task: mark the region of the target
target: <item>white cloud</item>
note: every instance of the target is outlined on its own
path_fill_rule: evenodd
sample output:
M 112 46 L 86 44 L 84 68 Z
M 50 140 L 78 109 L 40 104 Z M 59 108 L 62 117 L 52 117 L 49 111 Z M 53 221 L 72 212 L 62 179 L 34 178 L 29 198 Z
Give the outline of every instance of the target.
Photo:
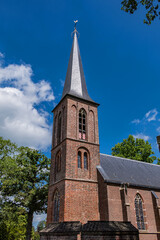
M 149 111 L 145 114 L 145 117 L 148 122 L 156 120 L 156 115 L 157 117 L 158 111 L 155 109 L 153 109 Z
M 0 52 L 0 58 L 4 58 L 4 54 Z
M 160 134 L 160 127 L 159 127 L 156 129 L 159 134 Z
M 155 109 L 151 109 L 153 110 L 148 111 L 145 115 L 141 120 L 139 119 L 135 119 L 130 123 L 137 124 L 144 123 L 145 121 L 149 122 L 157 120 L 156 118 L 158 114 L 158 111 Z
M 60 80 L 61 86 L 64 87 L 65 81 L 61 79 Z
M 139 124 L 140 122 L 140 120 L 138 119 L 136 119 L 131 122 L 131 123 L 135 124 Z
M 49 101 L 54 100 L 54 98 L 53 93 L 49 84 L 44 80 L 42 80 L 38 83 L 34 83 L 31 78 L 31 77 L 33 74 L 32 69 L 30 65 L 23 65 L 10 64 L 9 66 L 2 68 L 4 67 L 0 67 L 0 83 L 6 83 L 11 84 L 15 87 L 23 91 L 26 96 L 30 99 L 30 102 L 37 103 L 41 102 L 42 101 Z
M 135 138 L 144 139 L 146 141 L 148 141 L 150 137 L 143 134 L 144 133 L 140 133 L 132 136 Z
M 41 214 L 34 214 L 33 223 L 33 227 L 34 225 L 35 229 L 40 221 L 46 221 L 47 214 L 43 213 Z
M 8 138 L 20 145 L 43 149 L 49 146 L 51 142 L 51 127 L 48 125 L 47 120 L 48 113 L 44 111 L 37 111 L 36 106 L 43 101 L 50 101 L 54 100 L 54 96 L 50 84 L 44 80 L 37 83 L 33 83 L 32 78 L 33 72 L 31 66 L 22 64 L 21 65 L 11 64 L 3 68 L 0 64 L 0 135 L 4 137 L 4 138 Z

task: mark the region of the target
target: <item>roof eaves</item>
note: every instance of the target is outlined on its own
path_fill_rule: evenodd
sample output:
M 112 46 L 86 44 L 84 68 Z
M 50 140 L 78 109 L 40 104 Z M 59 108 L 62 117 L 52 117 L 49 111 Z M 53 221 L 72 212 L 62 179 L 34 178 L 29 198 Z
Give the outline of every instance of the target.
M 106 180 L 106 174 L 102 167 L 98 165 L 96 168 L 97 168 L 97 169 L 100 173 L 104 180 Z
M 67 93 L 60 101 L 54 108 L 52 111 L 53 113 L 54 111 L 60 104 L 67 96 L 72 98 L 76 98 L 85 102 L 90 103 L 94 105 L 99 106 L 100 104 L 93 101 L 88 100 L 74 95 L 70 94 Z
M 155 189 L 160 190 L 160 187 L 145 185 L 143 185 L 134 183 L 124 182 L 116 180 L 104 179 L 104 182 L 107 183 L 116 184 L 120 185 L 123 184 L 127 184 L 129 186 L 134 187 L 138 187 L 150 189 Z

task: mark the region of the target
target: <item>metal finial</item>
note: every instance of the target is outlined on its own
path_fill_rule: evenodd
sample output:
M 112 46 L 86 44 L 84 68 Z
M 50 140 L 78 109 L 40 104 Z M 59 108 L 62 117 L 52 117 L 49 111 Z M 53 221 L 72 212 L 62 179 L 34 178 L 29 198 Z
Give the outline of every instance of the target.
M 80 35 L 76 28 L 76 26 L 78 22 L 78 20 L 74 20 L 74 31 L 72 32 L 71 37 L 73 37 L 76 32 L 78 39 Z
M 76 26 L 78 22 L 78 20 L 74 20 L 75 25 L 74 26 L 74 31 L 76 31 Z

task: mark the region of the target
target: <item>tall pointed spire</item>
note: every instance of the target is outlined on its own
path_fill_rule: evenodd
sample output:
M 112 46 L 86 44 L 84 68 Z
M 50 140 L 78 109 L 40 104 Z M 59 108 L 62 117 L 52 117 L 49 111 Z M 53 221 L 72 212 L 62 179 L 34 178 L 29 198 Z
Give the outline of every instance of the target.
M 69 60 L 67 72 L 66 76 L 65 83 L 63 91 L 62 98 L 67 94 L 73 95 L 83 99 L 88 100 L 93 102 L 93 100 L 89 97 L 86 85 L 86 83 L 83 70 L 78 43 L 76 25 L 77 21 L 75 21 L 75 28 L 73 33 L 74 35 L 72 47 Z

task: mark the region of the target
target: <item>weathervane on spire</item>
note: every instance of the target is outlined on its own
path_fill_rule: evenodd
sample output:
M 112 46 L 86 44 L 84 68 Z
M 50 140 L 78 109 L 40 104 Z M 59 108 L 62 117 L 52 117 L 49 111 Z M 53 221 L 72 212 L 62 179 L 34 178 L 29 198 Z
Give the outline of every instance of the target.
M 80 35 L 78 31 L 77 30 L 76 25 L 77 27 L 78 20 L 74 20 L 74 30 L 71 35 L 73 38 L 74 33 L 77 33 L 78 39 Z
M 74 20 L 75 25 L 74 26 L 74 31 L 78 31 L 76 29 L 76 26 L 78 22 L 78 20 Z

